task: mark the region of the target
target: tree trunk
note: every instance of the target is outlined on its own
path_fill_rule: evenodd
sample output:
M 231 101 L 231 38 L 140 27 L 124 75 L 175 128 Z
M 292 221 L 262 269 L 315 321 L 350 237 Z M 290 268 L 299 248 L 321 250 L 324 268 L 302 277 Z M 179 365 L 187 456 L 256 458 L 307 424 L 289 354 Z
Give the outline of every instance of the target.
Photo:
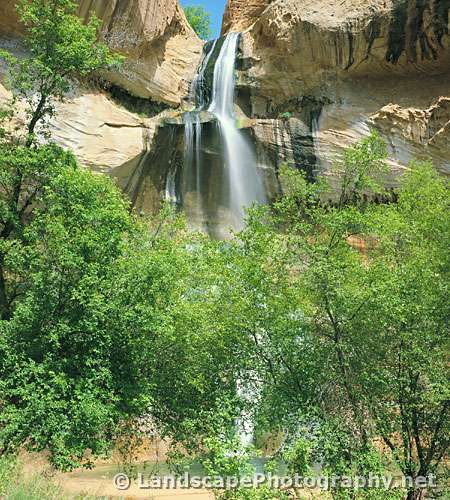
M 407 495 L 406 500 L 422 500 L 424 497 L 425 499 L 425 494 L 426 492 L 424 488 L 419 488 L 421 489 L 410 490 Z
M 8 320 L 10 317 L 9 304 L 6 292 L 6 285 L 3 266 L 3 262 L 0 261 L 0 320 Z M 3 258 L 0 259 L 3 260 Z
M 28 126 L 28 135 L 26 143 L 26 147 L 30 148 L 33 143 L 34 139 L 34 134 L 36 126 L 41 119 L 43 118 L 44 114 L 43 110 L 47 101 L 47 94 L 41 94 L 41 98 L 39 102 Z

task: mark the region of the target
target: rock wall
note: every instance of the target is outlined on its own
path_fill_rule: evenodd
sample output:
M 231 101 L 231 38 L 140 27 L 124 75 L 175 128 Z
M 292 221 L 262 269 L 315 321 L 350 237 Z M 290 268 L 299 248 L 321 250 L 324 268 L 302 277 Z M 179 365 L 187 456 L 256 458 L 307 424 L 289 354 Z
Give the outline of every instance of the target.
M 201 55 L 202 44 L 189 25 L 177 0 L 78 0 L 78 13 L 85 20 L 94 12 L 102 21 L 102 35 L 112 49 L 126 56 L 125 65 L 120 72 L 109 73 L 105 76 L 113 83 L 119 85 L 134 95 L 167 103 L 174 106 L 179 105 L 186 94 Z M 18 22 L 15 8 L 16 0 L 1 0 L 0 13 L 0 35 L 7 36 L 20 34 L 22 30 Z
M 222 34 L 230 32 L 241 32 L 247 29 L 255 23 L 258 18 L 266 8 L 274 0 L 228 0 L 222 23 Z
M 260 169 L 271 196 L 280 192 L 274 172 L 284 164 L 305 170 L 310 178 L 321 173 L 332 178 L 332 165 L 344 149 L 367 134 L 371 126 L 376 128 L 387 142 L 392 160 L 386 184 L 393 187 L 411 159 L 431 157 L 438 171 L 450 174 L 450 73 L 449 0 L 342 0 L 338 3 L 324 0 L 229 0 L 223 23 L 223 32 L 243 30 L 237 73 L 239 122 L 256 146 Z M 57 118 L 52 125 L 54 136 L 59 143 L 74 150 L 82 165 L 113 176 L 129 195 L 138 210 L 147 213 L 157 209 L 165 192 L 168 175 L 183 165 L 183 130 L 178 111 L 166 111 L 154 118 L 144 119 L 128 111 L 101 92 L 80 88 L 66 103 L 59 105 Z M 79 15 L 86 20 L 92 11 L 102 19 L 102 35 L 112 48 L 124 54 L 127 59 L 123 72 L 107 75 L 109 80 L 135 95 L 179 106 L 187 94 L 189 83 L 197 69 L 203 45 L 190 28 L 176 0 L 79 0 Z M 217 226 L 211 233 L 218 233 L 226 217 L 216 196 L 221 179 L 214 173 L 220 160 L 213 125 L 204 124 L 211 129 L 201 152 L 212 173 L 205 180 L 205 192 L 209 195 L 206 210 L 209 220 Z M 0 35 L 9 42 L 21 32 L 13 6 L 16 0 L 0 0 Z M 0 85 L 0 98 L 8 97 L 6 90 Z M 190 193 L 186 193 L 184 203 L 188 210 Z M 212 60 L 208 78 L 212 80 Z
M 243 35 L 239 88 L 242 98 L 248 100 L 247 113 L 254 120 L 267 120 L 262 134 L 260 124 L 255 125 L 255 135 L 260 138 L 260 146 L 269 154 L 274 148 L 295 151 L 308 135 L 314 144 L 314 154 L 297 155 L 296 166 L 309 171 L 311 158 L 316 158 L 316 170 L 328 175 L 332 164 L 344 148 L 368 133 L 370 127 L 377 127 L 389 146 L 392 170 L 386 182 L 395 186 L 401 173 L 412 158 L 432 157 L 437 168 L 444 173 L 450 173 L 450 151 L 445 145 L 450 139 L 448 122 L 450 118 L 444 97 L 450 96 L 450 73 L 449 0 L 343 0 L 339 2 L 320 0 L 279 0 L 272 2 L 259 2 L 262 12 L 250 20 L 246 2 L 229 0 L 225 29 L 248 26 Z M 294 128 L 290 141 L 280 132 L 296 119 L 302 124 Z M 438 131 L 433 117 L 440 116 Z
M 152 118 L 142 118 L 128 111 L 104 92 L 80 87 L 66 102 L 56 104 L 56 114 L 50 124 L 52 140 L 65 148 L 70 148 L 76 155 L 80 165 L 93 171 L 111 176 L 117 184 L 130 198 L 136 207 L 146 213 L 155 213 L 160 206 L 169 164 L 164 159 L 163 153 L 170 151 L 172 145 L 166 144 L 161 148 L 164 129 L 160 128 L 167 118 L 177 112 L 168 110 Z M 0 105 L 12 96 L 0 83 Z M 24 115 L 19 109 L 16 119 L 19 123 L 24 121 Z M 142 190 L 145 178 L 145 190 Z

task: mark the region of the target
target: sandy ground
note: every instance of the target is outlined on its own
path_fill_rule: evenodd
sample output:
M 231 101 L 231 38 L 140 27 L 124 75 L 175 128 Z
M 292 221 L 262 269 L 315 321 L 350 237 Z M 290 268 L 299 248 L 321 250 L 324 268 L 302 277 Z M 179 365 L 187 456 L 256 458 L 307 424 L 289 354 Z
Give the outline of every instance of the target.
M 131 482 L 131 487 L 125 491 L 121 491 L 115 486 L 113 478 L 120 468 L 111 462 L 101 462 L 92 470 L 79 469 L 69 473 L 51 473 L 48 462 L 44 454 L 30 454 L 23 452 L 20 457 L 23 472 L 25 476 L 30 477 L 43 474 L 61 487 L 68 499 L 89 496 L 89 498 L 127 500 L 163 500 L 178 499 L 201 500 L 213 500 L 214 496 L 209 492 L 202 490 L 174 489 L 170 490 L 151 490 L 139 488 L 136 480 Z
M 140 488 L 137 480 L 131 480 L 129 488 L 123 491 L 119 490 L 114 483 L 114 479 L 121 469 L 119 465 L 112 460 L 108 461 L 99 461 L 92 470 L 79 469 L 69 473 L 56 473 L 50 467 L 44 454 L 34 454 L 22 453 L 20 459 L 24 476 L 30 478 L 36 475 L 43 475 L 59 485 L 64 493 L 65 500 L 74 499 L 79 500 L 85 498 L 103 500 L 172 500 L 214 500 L 214 495 L 209 491 L 194 489 L 169 489 L 161 490 Z M 308 490 L 302 492 L 301 498 L 322 500 L 327 497 L 321 492 Z M 144 472 L 144 478 L 148 478 L 152 474 Z
M 179 499 L 200 500 L 209 500 L 215 498 L 210 493 L 199 490 L 150 490 L 152 491 L 140 489 L 135 485 L 131 486 L 126 492 L 119 492 L 110 479 L 93 479 L 87 478 L 71 477 L 70 473 L 63 477 L 59 477 L 58 480 L 64 491 L 70 497 L 76 497 L 77 495 L 84 494 L 102 498 L 132 500 L 136 499 L 161 500 Z

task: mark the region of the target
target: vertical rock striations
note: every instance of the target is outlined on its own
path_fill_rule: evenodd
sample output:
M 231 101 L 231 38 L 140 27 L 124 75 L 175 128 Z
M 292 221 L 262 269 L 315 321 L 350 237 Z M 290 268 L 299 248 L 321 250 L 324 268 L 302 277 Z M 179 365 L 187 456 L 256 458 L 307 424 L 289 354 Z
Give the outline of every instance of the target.
M 274 138 L 281 137 L 284 141 L 276 146 L 281 150 L 297 150 L 295 166 L 311 172 L 311 160 L 316 159 L 315 169 L 329 175 L 331 164 L 344 148 L 368 133 L 370 127 L 378 128 L 388 144 L 392 158 L 392 170 L 387 182 L 394 185 L 399 175 L 413 156 L 423 158 L 431 156 L 440 171 L 450 173 L 450 151 L 443 146 L 445 139 L 450 139 L 448 127 L 444 124 L 436 135 L 425 141 L 418 140 L 417 134 L 403 134 L 399 125 L 416 130 L 416 113 L 428 115 L 431 109 L 442 108 L 441 96 L 450 96 L 449 78 L 450 74 L 449 0 L 341 0 L 335 3 L 324 0 L 278 0 L 271 2 L 257 2 L 260 8 L 252 19 L 252 2 L 230 1 L 225 15 L 224 30 L 247 27 L 243 37 L 239 86 L 243 108 L 251 118 L 266 122 L 255 127 L 255 134 L 260 140 L 259 148 L 265 149 L 264 162 L 274 149 Z M 300 125 L 292 129 L 291 142 L 286 140 L 286 127 L 293 119 Z M 377 114 L 388 105 L 390 113 Z M 298 148 L 304 148 L 305 154 L 299 154 Z M 312 140 L 314 146 L 312 155 L 310 144 Z

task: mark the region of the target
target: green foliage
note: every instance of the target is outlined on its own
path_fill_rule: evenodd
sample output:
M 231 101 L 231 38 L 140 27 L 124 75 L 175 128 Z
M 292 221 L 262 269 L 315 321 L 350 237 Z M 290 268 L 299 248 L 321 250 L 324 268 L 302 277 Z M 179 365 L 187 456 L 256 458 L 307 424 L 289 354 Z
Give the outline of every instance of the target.
M 0 327 L 0 449 L 11 453 L 23 445 L 34 451 L 49 450 L 52 464 L 61 469 L 69 469 L 81 463 L 89 465 L 84 452 L 89 448 L 95 456 L 106 454 L 120 434 L 117 430 L 122 422 L 148 415 L 161 433 L 198 450 L 203 438 L 233 427 L 235 414 L 222 411 L 225 401 L 236 393 L 235 379 L 227 355 L 232 347 L 233 337 L 217 347 L 214 325 L 225 313 L 214 288 L 216 277 L 208 266 L 219 257 L 217 244 L 187 232 L 182 221 L 167 210 L 151 225 L 137 223 L 128 213 L 128 206 L 109 179 L 78 168 L 72 155 L 52 145 L 38 147 L 5 146 L 3 180 L 7 187 L 2 204 L 2 230 L 9 236 L 1 240 L 4 312 Z M 22 192 L 15 209 L 11 212 L 9 202 L 18 170 L 27 189 Z
M 290 498 L 289 493 L 273 489 L 266 485 L 263 485 L 257 488 L 245 488 L 243 487 L 227 491 L 216 492 L 214 497 L 218 500 L 287 500 Z
M 205 40 L 209 39 L 212 35 L 210 14 L 201 6 L 186 6 L 184 10 L 187 20 L 194 30 L 199 37 Z
M 291 112 L 287 111 L 282 113 L 281 113 L 280 117 L 283 119 L 288 120 L 291 118 L 292 118 L 293 114 Z
M 397 193 L 398 203 L 374 204 L 370 202 L 371 193 L 380 193 L 379 177 L 385 170 L 386 149 L 375 133 L 346 152 L 341 169 L 343 190 L 335 207 L 322 206 L 324 186 L 308 184 L 302 175 L 287 171 L 287 195 L 276 204 L 273 214 L 264 208 L 254 211 L 235 251 L 235 275 L 233 279 L 235 307 L 230 314 L 236 321 L 236 327 L 248 333 L 247 339 L 239 341 L 243 356 L 237 360 L 248 374 L 240 380 L 258 380 L 252 411 L 260 430 L 276 432 L 284 427 L 290 447 L 285 454 L 292 470 L 305 468 L 305 453 L 297 454 L 295 437 L 300 427 L 309 423 L 310 457 L 323 463 L 329 472 L 362 474 L 398 468 L 405 475 L 414 477 L 435 472 L 448 449 L 448 386 L 446 382 L 449 344 L 448 325 L 448 246 L 449 242 L 448 203 L 448 186 L 427 163 L 412 165 Z
M 287 448 L 283 454 L 283 460 L 286 464 L 289 472 L 303 476 L 307 476 L 311 471 L 312 456 L 311 443 L 310 441 L 304 437 L 299 437 L 293 441 L 292 445 Z
M 396 194 L 398 203 L 371 203 L 373 196 L 381 194 L 387 158 L 385 145 L 375 133 L 346 151 L 337 169 L 341 182 L 336 204 L 322 204 L 330 189 L 322 183 L 309 184 L 303 175 L 284 168 L 282 174 L 286 195 L 271 207 L 254 208 L 249 214 L 247 228 L 233 240 L 219 243 L 188 231 L 183 220 L 167 207 L 152 221 L 137 221 L 111 181 L 79 168 L 73 155 L 51 144 L 37 146 L 34 128 L 54 113 L 53 102 L 68 92 L 70 79 L 110 65 L 117 61 L 96 38 L 98 20 L 82 26 L 70 0 L 22 1 L 19 13 L 28 30 L 29 59 L 16 60 L 6 53 L 14 96 L 27 102 L 28 122 L 24 137 L 6 125 L 0 133 L 0 452 L 16 452 L 22 445 L 33 451 L 49 450 L 51 463 L 61 469 L 70 469 L 109 452 L 114 443 L 145 420 L 174 443 L 179 458 L 182 443 L 184 456 L 197 457 L 209 473 L 241 477 L 248 473 L 252 449 L 241 444 L 235 423 L 244 417 L 252 419 L 258 432 L 284 436 L 275 458 L 284 458 L 290 473 L 306 474 L 318 461 L 329 474 L 365 474 L 396 470 L 413 477 L 437 471 L 449 447 L 448 333 L 449 231 L 448 186 L 427 163 L 412 165 Z M 241 489 L 217 493 L 221 498 L 254 499 L 284 498 L 284 493 Z M 338 487 L 330 491 L 334 498 L 394 498 L 402 492 L 346 491 Z M 201 36 L 209 36 L 206 14 L 187 7 L 187 15 Z M 13 107 L 1 111 L 2 122 L 11 124 Z M 0 475 L 12 470 L 2 463 Z
M 119 64 L 122 58 L 113 56 L 105 44 L 97 42 L 97 34 L 100 21 L 93 15 L 88 24 L 84 24 L 76 14 L 76 4 L 71 0 L 20 0 L 18 7 L 19 16 L 26 29 L 25 45 L 28 51 L 27 57 L 18 59 L 6 51 L 1 51 L 0 56 L 7 61 L 9 74 L 8 81 L 14 96 L 11 106 L 14 107 L 18 98 L 26 102 L 28 143 L 34 140 L 35 129 L 37 124 L 47 117 L 54 115 L 54 99 L 63 99 L 71 87 L 71 79 L 85 77 L 95 71 Z
M 234 338 L 217 347 L 213 322 L 225 314 L 212 286 L 216 279 L 207 266 L 217 257 L 216 244 L 186 232 L 182 221 L 168 210 L 150 226 L 138 224 L 128 213 L 128 206 L 109 179 L 78 168 L 72 156 L 52 145 L 38 148 L 19 147 L 3 158 L 13 171 L 24 164 L 23 179 L 33 195 L 34 213 L 22 210 L 22 197 L 17 210 L 25 216 L 14 221 L 8 239 L 2 240 L 3 270 L 6 312 L 0 326 L 0 449 L 13 452 L 23 445 L 34 451 L 49 450 L 53 465 L 67 470 L 81 463 L 89 465 L 84 452 L 89 448 L 95 456 L 107 454 L 117 436 L 120 422 L 148 415 L 163 434 L 197 448 L 202 445 L 201 437 L 233 426 L 235 416 L 220 412 L 224 402 L 236 392 L 235 379 L 227 356 Z M 9 211 L 5 209 L 6 216 L 3 228 L 9 227 Z
M 350 203 L 355 204 L 361 203 L 365 195 L 372 192 L 372 194 L 381 193 L 383 189 L 381 184 L 382 176 L 388 169 L 386 162 L 387 156 L 387 150 L 384 142 L 375 131 L 371 131 L 370 135 L 352 147 L 345 150 L 344 155 L 343 162 L 337 166 L 336 171 L 340 178 L 341 183 L 340 190 L 339 206 L 342 207 Z
M 104 316 L 107 312 L 107 278 L 113 263 L 119 254 L 123 235 L 132 225 L 126 204 L 109 180 L 79 169 L 70 155 L 51 145 L 36 149 L 18 149 L 29 158 L 22 158 L 28 169 L 27 174 L 36 182 L 30 186 L 36 194 L 33 200 L 39 207 L 34 209 L 32 221 L 25 225 L 19 224 L 8 240 L 2 240 L 3 275 L 6 282 L 8 316 L 0 324 L 0 379 L 2 412 L 0 416 L 0 449 L 12 451 L 25 443 L 33 450 L 49 449 L 57 467 L 69 468 L 82 458 L 86 449 L 90 447 L 95 455 L 107 452 L 114 423 L 119 415 L 120 397 L 114 393 L 114 378 L 110 348 L 113 339 L 104 332 Z
M 37 148 L 31 148 L 6 141 L 0 144 L 0 180 L 2 187 L 0 195 L 0 318 L 8 319 L 18 291 L 14 280 L 7 284 L 7 269 L 4 267 L 7 253 L 15 251 L 18 243 L 22 242 L 26 237 L 25 233 L 34 205 L 43 199 L 49 186 L 53 181 L 54 177 L 58 177 L 61 173 L 75 168 L 75 160 L 73 155 L 51 144 Z M 19 258 L 16 267 L 22 265 Z M 10 265 L 14 265 L 13 261 Z
M 117 61 L 105 46 L 96 42 L 98 21 L 94 18 L 85 26 L 75 14 L 76 4 L 67 0 L 41 1 L 25 0 L 19 3 L 19 15 L 27 30 L 26 44 L 28 56 L 20 60 L 7 53 L 2 53 L 8 64 L 13 101 L 2 113 L 3 124 L 0 147 L 0 323 L 0 451 L 10 452 L 25 444 L 32 450 L 49 450 L 54 464 L 65 470 L 82 461 L 86 449 L 92 448 L 94 455 L 105 453 L 110 447 L 115 422 L 126 413 L 112 387 L 109 346 L 111 339 L 102 336 L 102 318 L 107 306 L 105 283 L 112 264 L 120 254 L 125 233 L 133 227 L 126 203 L 109 180 L 79 169 L 73 155 L 51 144 L 40 146 L 35 145 L 35 127 L 54 113 L 53 101 L 64 97 L 73 78 L 86 76 Z M 27 122 L 25 132 L 10 125 L 18 98 L 26 103 Z

